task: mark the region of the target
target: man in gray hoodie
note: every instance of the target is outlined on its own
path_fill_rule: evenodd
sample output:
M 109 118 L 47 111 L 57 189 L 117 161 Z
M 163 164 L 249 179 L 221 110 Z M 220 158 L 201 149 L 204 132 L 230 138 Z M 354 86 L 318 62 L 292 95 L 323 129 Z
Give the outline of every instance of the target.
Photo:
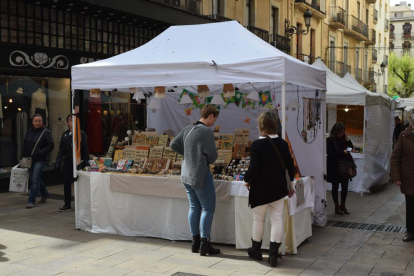
M 213 126 L 220 112 L 211 104 L 208 104 L 203 107 L 200 120 L 194 124 L 186 127 L 172 140 L 170 147 L 177 153 L 183 155 L 181 178 L 189 199 L 190 206 L 188 218 L 191 232 L 193 237 L 192 252 L 196 253 L 200 252 L 200 256 L 220 254 L 220 250 L 212 247 L 210 243 L 210 237 L 211 227 L 215 210 L 216 200 L 216 196 L 213 178 L 208 165 L 214 163 L 218 156 L 217 150 L 215 144 L 214 134 L 210 127 Z

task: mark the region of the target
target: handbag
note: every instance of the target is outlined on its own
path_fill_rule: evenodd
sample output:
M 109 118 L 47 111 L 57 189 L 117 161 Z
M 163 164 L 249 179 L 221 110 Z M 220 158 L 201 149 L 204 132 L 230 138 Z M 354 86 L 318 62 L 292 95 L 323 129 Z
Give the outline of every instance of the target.
M 344 179 L 351 179 L 357 176 L 357 167 L 354 161 L 353 160 L 351 161 L 340 160 L 338 161 L 339 167 L 339 173 L 341 178 Z M 338 151 L 337 143 L 336 145 L 336 141 L 334 141 L 335 146 Z
M 31 168 L 32 164 L 32 156 L 43 134 L 46 130 L 46 127 L 43 132 L 41 134 L 34 147 L 30 156 L 31 157 L 24 157 L 20 160 L 19 165 L 20 168 L 27 168 L 27 169 Z
M 268 139 L 272 145 L 274 149 L 280 163 L 285 172 L 285 178 L 286 176 L 288 194 L 289 198 L 292 197 L 295 192 L 293 188 L 292 182 L 291 182 L 288 169 L 287 168 L 279 150 L 276 145 L 271 138 L 267 135 L 265 135 L 266 139 Z

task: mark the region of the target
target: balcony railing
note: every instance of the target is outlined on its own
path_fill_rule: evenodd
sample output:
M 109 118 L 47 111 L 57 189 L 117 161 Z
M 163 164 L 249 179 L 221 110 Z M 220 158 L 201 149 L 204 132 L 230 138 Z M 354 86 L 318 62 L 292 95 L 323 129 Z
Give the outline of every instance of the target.
M 266 41 L 267 42 L 269 42 L 269 35 L 268 31 L 258 28 L 254 26 L 246 26 L 247 29 L 254 34 L 260 38 Z
M 407 39 L 409 40 L 414 39 L 414 32 L 406 32 L 408 33 L 403 33 L 402 35 L 402 39 Z
M 271 35 L 270 36 L 270 44 L 277 48 L 278 49 L 287 54 L 290 55 L 290 39 L 284 36 L 282 36 L 277 34 L 273 34 Z
M 362 80 L 362 69 L 356 68 L 355 69 L 355 79 L 359 82 L 363 81 Z
M 346 16 L 347 14 L 345 10 L 340 7 L 334 6 L 335 7 L 331 7 L 331 13 L 330 24 L 333 26 L 338 28 L 342 28 L 346 27 Z
M 369 71 L 364 71 L 363 80 L 363 82 L 368 83 L 375 83 L 375 72 L 372 70 L 367 70 Z
M 328 64 L 331 71 L 332 71 L 338 75 L 338 76 L 343 77 L 346 73 L 350 73 L 351 75 L 351 66 L 346 64 L 342 62 L 336 61 L 330 61 Z
M 296 58 L 306 63 L 310 64 L 314 63 L 316 59 L 315 58 L 315 57 L 309 55 L 303 54 L 296 54 Z
M 393 33 L 390 33 L 389 38 L 391 39 L 395 39 L 395 33 L 391 32 Z
M 383 60 L 384 63 L 387 67 L 388 65 L 388 55 L 384 55 Z
M 377 50 L 373 49 L 372 50 L 372 62 L 375 63 L 377 62 Z
M 151 0 L 157 2 L 158 2 L 174 7 L 180 8 L 188 11 L 195 14 L 203 14 L 203 0 Z
M 325 14 L 326 12 L 324 2 L 324 0 L 295 0 L 295 3 L 304 3 L 311 7 L 312 8 L 316 10 Z
M 370 29 L 372 30 L 369 30 L 369 34 L 368 39 L 365 43 L 365 44 L 370 45 L 374 45 L 376 42 L 376 31 L 374 29 Z
M 233 19 L 225 17 L 221 15 L 217 14 L 211 14 L 213 15 L 209 15 L 207 16 L 218 21 L 224 22 L 227 21 L 233 21 Z
M 346 64 L 344 64 L 344 70 L 345 68 L 344 72 L 344 76 L 346 73 L 352 74 L 351 70 L 351 66 Z
M 373 20 L 375 24 L 378 22 L 378 10 L 374 9 L 373 14 Z
M 386 31 L 386 33 L 389 29 L 389 21 L 390 20 L 386 19 L 384 21 L 384 31 Z
M 155 0 L 156 2 L 160 2 L 167 5 L 176 7 L 180 7 L 181 5 L 180 0 Z
M 348 29 L 350 29 L 355 32 L 365 37 L 366 38 L 368 38 L 368 26 L 362 21 L 354 16 L 349 16 Z

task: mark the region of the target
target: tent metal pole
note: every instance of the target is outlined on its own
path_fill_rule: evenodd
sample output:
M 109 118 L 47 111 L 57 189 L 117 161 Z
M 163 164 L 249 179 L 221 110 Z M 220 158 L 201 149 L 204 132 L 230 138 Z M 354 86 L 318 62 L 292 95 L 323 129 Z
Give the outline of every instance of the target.
M 75 138 L 77 134 L 76 133 L 77 129 L 76 129 L 76 122 L 77 122 L 75 114 L 75 100 L 74 102 L 75 95 L 75 91 L 76 90 L 72 89 L 72 125 L 75 126 L 75 127 L 72 127 L 72 133 L 73 131 L 72 140 L 72 144 L 73 168 L 73 178 L 77 180 L 77 168 L 76 153 L 76 149 Z M 78 204 L 78 184 L 76 180 L 74 182 L 74 190 L 75 198 L 74 196 L 75 204 L 75 225 L 76 229 L 79 229 Z
M 281 119 L 282 127 L 282 138 L 285 139 L 286 133 L 286 120 L 285 122 L 286 116 L 286 82 L 283 82 L 282 85 L 282 101 L 281 105 L 282 113 L 282 121 Z
M 363 171 L 362 180 L 363 183 L 361 191 L 361 196 L 363 196 L 364 187 L 365 173 L 365 166 L 366 160 L 365 155 L 365 151 L 366 133 L 366 122 L 367 110 L 367 106 L 365 103 L 364 110 L 364 117 L 363 126 L 364 124 L 363 133 L 363 152 L 364 156 L 363 167 L 362 173 Z

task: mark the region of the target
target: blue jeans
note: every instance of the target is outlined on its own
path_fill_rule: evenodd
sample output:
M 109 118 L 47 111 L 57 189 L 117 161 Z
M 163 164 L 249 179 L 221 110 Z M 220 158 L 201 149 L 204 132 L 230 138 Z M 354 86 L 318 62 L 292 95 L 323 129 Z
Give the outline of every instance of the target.
M 202 188 L 194 187 L 190 185 L 183 183 L 184 187 L 186 188 L 190 206 L 188 217 L 191 232 L 192 236 L 201 235 L 202 238 L 210 238 L 211 229 L 216 203 L 216 194 L 212 174 L 208 171 L 205 178 L 204 186 Z
M 43 170 L 47 163 L 47 162 L 43 161 L 39 161 L 34 163 L 33 163 L 30 169 L 29 168 L 29 173 L 31 181 L 30 195 L 29 196 L 28 203 L 30 203 L 35 204 L 36 198 L 38 194 L 39 190 L 42 197 L 48 197 L 49 193 L 46 188 L 45 185 L 41 179 L 41 177 Z

